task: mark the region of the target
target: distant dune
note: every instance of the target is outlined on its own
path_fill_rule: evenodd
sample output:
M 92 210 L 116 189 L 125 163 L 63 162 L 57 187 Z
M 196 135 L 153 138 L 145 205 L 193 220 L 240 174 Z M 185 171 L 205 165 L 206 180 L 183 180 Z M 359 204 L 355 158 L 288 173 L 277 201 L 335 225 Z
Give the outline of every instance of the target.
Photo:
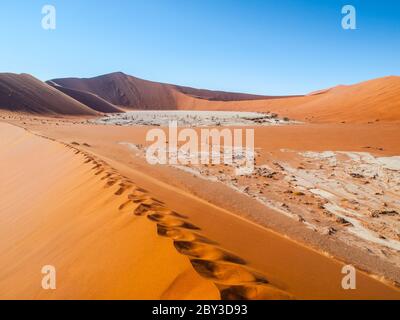
M 118 113 L 123 111 L 107 101 L 96 95 L 91 93 L 72 89 L 59 86 L 50 81 L 46 83 L 74 99 L 91 108 L 96 111 L 104 113 Z
M 285 99 L 281 99 L 274 101 L 268 101 L 263 107 L 269 108 L 274 111 L 299 119 L 329 122 L 343 121 L 348 122 L 387 121 L 400 121 L 400 77 L 390 76 L 376 79 L 349 86 L 338 86 L 320 93 L 291 100 Z
M 318 91 L 302 96 L 262 96 L 197 89 L 148 81 L 140 79 L 120 73 L 110 74 L 88 79 L 68 78 L 51 80 L 59 85 L 77 90 L 91 92 L 113 104 L 130 109 L 213 110 L 254 111 L 275 112 L 294 119 L 317 122 L 343 122 L 400 121 L 400 77 L 394 76 L 376 79 L 349 86 L 339 86 Z
M 293 119 L 316 122 L 372 122 L 376 121 L 393 122 L 400 122 L 400 77 L 391 76 L 372 80 L 353 85 L 345 86 L 338 86 L 330 89 L 322 90 L 303 96 L 284 97 L 271 99 L 244 101 L 237 101 L 215 102 L 196 99 L 191 99 L 181 96 L 181 100 L 180 104 L 186 109 L 202 110 L 223 110 L 275 112 L 282 116 L 286 116 Z
M 190 100 L 194 100 L 198 99 L 217 102 L 222 101 L 235 101 L 261 99 L 266 99 L 271 97 L 237 93 L 233 93 L 198 89 L 144 80 L 118 72 L 87 79 L 73 78 L 55 79 L 50 81 L 61 86 L 77 90 L 91 92 L 115 105 L 133 109 L 179 109 L 183 107 L 180 96 L 184 96 Z
M 108 113 L 121 112 L 121 110 L 218 110 L 274 112 L 292 119 L 315 122 L 400 122 L 400 77 L 393 76 L 381 78 L 346 86 L 343 85 L 318 91 L 302 96 L 265 96 L 198 89 L 144 80 L 118 72 L 91 78 L 73 78 L 55 79 L 44 83 L 29 75 L 0 74 L 0 108 L 8 110 L 29 112 L 43 114 L 55 114 L 94 115 L 98 112 Z
M 40 114 L 45 114 L 49 115 L 53 114 L 68 115 L 96 115 L 97 112 L 48 85 L 28 74 L 20 74 L 2 73 L 0 76 L 0 109 L 11 111 L 16 111 Z

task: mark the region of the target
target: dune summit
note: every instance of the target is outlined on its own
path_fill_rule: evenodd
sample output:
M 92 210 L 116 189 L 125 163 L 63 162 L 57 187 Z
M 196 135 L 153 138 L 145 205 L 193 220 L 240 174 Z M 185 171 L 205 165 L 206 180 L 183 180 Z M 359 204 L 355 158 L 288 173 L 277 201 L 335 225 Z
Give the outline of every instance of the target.
M 59 86 L 54 83 L 50 81 L 46 83 L 50 85 L 56 89 L 72 98 L 85 105 L 96 111 L 104 113 L 118 113 L 123 111 L 107 101 L 92 93 L 88 92 L 71 89 Z
M 155 82 L 141 79 L 119 72 L 118 72 L 91 78 L 72 78 L 54 79 L 50 81 L 60 86 L 76 90 L 91 92 L 115 105 L 122 106 L 133 109 L 177 109 L 183 106 L 179 98 L 184 97 L 190 100 L 195 99 L 214 101 L 235 101 L 259 99 L 265 99 L 269 97 L 248 94 L 206 90 Z

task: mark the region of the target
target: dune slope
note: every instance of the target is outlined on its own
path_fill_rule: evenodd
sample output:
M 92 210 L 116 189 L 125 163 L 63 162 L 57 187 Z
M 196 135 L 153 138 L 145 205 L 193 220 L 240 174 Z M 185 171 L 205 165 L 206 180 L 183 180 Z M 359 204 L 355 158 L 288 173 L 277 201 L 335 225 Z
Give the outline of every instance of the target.
M 155 82 L 144 80 L 118 72 L 87 79 L 73 78 L 55 79 L 50 81 L 61 86 L 77 90 L 91 92 L 108 101 L 112 104 L 137 109 L 178 109 L 183 107 L 179 102 L 181 101 L 175 97 L 182 95 L 186 97 L 190 100 L 194 100 L 198 99 L 208 101 L 234 101 L 258 99 L 265 99 L 269 97 L 246 94 L 217 91 L 205 90 Z
M 296 101 L 296 105 L 292 105 L 293 101 L 285 100 L 269 101 L 266 107 L 276 111 L 284 113 L 292 117 L 317 121 L 335 122 L 339 121 L 350 122 L 383 121 L 400 121 L 400 77 L 395 76 L 376 79 L 348 86 L 339 86 L 318 94 L 300 98 Z
M 76 148 L 74 143 L 68 144 L 35 135 L 17 127 L 0 123 L 1 148 L 0 159 L 4 165 L 1 171 L 0 191 L 2 195 L 0 202 L 0 299 L 220 299 L 287 299 L 293 296 L 271 284 L 263 275 L 249 267 L 242 258 L 220 247 L 212 240 L 206 237 L 198 226 L 192 223 L 186 215 L 169 209 L 163 202 L 153 197 L 145 190 L 98 158 Z M 57 289 L 52 292 L 41 288 L 42 267 L 48 265 L 56 267 L 58 280 Z
M 199 276 L 185 256 L 178 253 L 169 239 L 158 236 L 156 224 L 133 213 L 138 203 L 126 203 L 128 188 L 134 198 L 134 185 L 100 162 L 70 147 L 41 138 L 11 125 L 0 123 L 0 157 L 2 165 L 0 172 L 0 299 L 161 299 L 165 298 L 186 299 L 219 298 L 219 292 L 213 283 Z M 53 265 L 57 271 L 57 289 L 48 291 L 41 289 L 42 276 L 41 270 L 44 265 Z
M 77 101 L 28 74 L 20 74 L 2 73 L 0 76 L 0 109 L 11 111 L 18 111 L 39 114 L 45 114 L 50 115 L 54 114 L 69 115 L 97 115 L 96 111 Z
M 107 101 L 101 98 L 94 94 L 87 92 L 66 88 L 55 84 L 50 81 L 46 83 L 74 99 L 96 111 L 104 113 L 119 113 L 123 111 Z
M 285 97 L 263 100 L 239 101 L 232 101 L 218 102 L 195 99 L 188 99 L 187 96 L 179 95 L 178 98 L 184 109 L 205 110 L 227 110 L 246 111 L 275 112 L 282 116 L 286 116 L 290 118 L 303 121 L 320 122 L 328 122 L 332 123 L 343 122 L 353 123 L 382 121 L 381 122 L 400 122 L 400 77 L 386 77 L 368 81 L 353 85 L 347 86 L 340 86 L 305 96 L 294 97 Z
M 133 165 L 130 152 L 121 150 L 119 145 L 110 141 L 123 141 L 132 134 L 119 136 L 123 130 L 102 131 L 107 127 L 82 126 L 65 135 L 49 137 L 49 128 L 56 130 L 61 126 L 46 126 L 45 133 L 38 128 L 28 131 L 6 124 L 0 124 L 0 159 L 3 165 L 0 170 L 0 272 L 0 298 L 53 299 L 185 299 L 189 298 L 228 299 L 305 299 L 309 298 L 330 299 L 344 298 L 349 299 L 398 299 L 399 290 L 362 272 L 357 274 L 357 291 L 348 291 L 340 289 L 343 263 L 260 226 L 160 180 L 151 170 L 141 170 Z M 57 269 L 58 282 L 56 291 L 45 291 L 40 288 L 41 276 L 40 271 L 43 265 L 54 265 Z M 43 132 L 41 137 L 30 132 Z M 98 146 L 100 140 L 106 147 Z

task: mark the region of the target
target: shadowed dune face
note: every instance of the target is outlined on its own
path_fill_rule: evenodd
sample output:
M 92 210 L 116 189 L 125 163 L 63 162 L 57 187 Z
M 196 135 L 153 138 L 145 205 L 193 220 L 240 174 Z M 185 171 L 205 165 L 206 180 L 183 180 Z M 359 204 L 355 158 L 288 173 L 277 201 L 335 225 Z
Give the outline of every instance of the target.
M 56 89 L 69 96 L 79 102 L 87 106 L 96 111 L 104 113 L 119 113 L 123 112 L 123 111 L 107 101 L 89 92 L 80 91 L 58 86 L 50 81 L 46 83 L 50 85 Z
M 115 105 L 133 108 L 144 109 L 157 109 L 164 108 L 175 109 L 175 99 L 168 85 L 161 84 L 142 80 L 128 76 L 122 73 L 114 73 L 106 75 L 88 79 L 69 78 L 63 79 L 54 79 L 53 82 L 63 87 L 70 88 L 75 90 L 91 92 Z
M 0 75 L 0 109 L 11 111 L 16 111 L 40 114 L 55 115 L 53 114 L 66 115 L 97 115 L 96 111 L 77 101 L 28 74 L 23 74 L 19 75 L 15 74 L 4 73 Z

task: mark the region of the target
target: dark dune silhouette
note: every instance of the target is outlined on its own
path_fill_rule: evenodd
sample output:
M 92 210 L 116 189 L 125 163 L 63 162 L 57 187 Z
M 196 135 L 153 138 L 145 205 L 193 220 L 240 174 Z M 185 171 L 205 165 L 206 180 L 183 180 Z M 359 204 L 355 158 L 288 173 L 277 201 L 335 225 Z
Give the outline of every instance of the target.
M 123 111 L 107 101 L 96 95 L 91 93 L 67 88 L 57 85 L 51 81 L 46 82 L 46 83 L 74 99 L 91 108 L 97 111 L 104 113 L 118 113 Z
M 186 99 L 188 98 L 212 101 L 233 101 L 252 100 L 267 99 L 272 97 L 238 93 L 234 93 L 219 91 L 214 91 L 187 87 L 144 80 L 118 72 L 91 78 L 71 78 L 55 79 L 50 81 L 61 86 L 77 90 L 90 92 L 102 98 L 115 105 L 135 109 L 179 109 L 183 107 L 182 103 L 187 103 Z
M 79 102 L 41 81 L 28 74 L 22 74 L 2 73 L 0 76 L 0 109 L 11 111 L 15 111 L 50 115 L 54 114 L 67 115 L 94 115 L 98 114 L 96 111 Z

